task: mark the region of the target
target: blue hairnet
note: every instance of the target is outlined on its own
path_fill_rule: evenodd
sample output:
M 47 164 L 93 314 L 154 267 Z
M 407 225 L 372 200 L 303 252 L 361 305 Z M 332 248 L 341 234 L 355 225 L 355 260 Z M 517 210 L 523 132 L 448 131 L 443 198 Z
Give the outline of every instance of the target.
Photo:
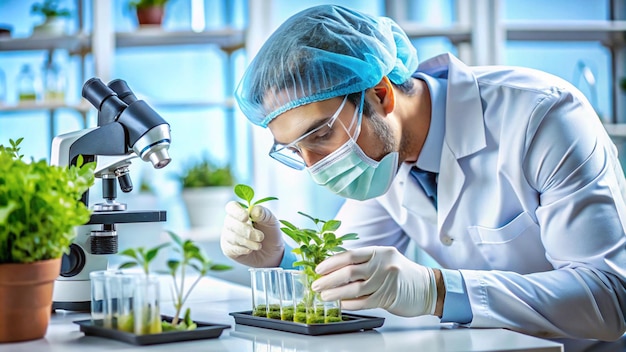
M 235 92 L 235 97 L 242 111 L 252 123 L 265 127 L 278 115 L 302 105 L 362 91 L 376 85 L 385 75 L 395 84 L 404 83 L 418 67 L 417 53 L 407 36 L 395 22 L 385 17 L 374 17 L 342 7 L 333 5 L 322 5 L 307 9 L 289 18 L 269 37 L 247 69 Z

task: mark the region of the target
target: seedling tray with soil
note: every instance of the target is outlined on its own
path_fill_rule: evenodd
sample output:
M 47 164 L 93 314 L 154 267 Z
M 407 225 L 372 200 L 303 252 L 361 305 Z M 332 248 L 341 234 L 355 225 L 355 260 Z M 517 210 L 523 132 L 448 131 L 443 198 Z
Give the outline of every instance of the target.
M 110 328 L 104 327 L 101 321 L 88 319 L 86 320 L 73 321 L 80 326 L 80 331 L 85 333 L 88 336 L 95 336 L 118 340 L 124 342 L 136 345 L 147 345 L 168 343 L 204 339 L 217 338 L 221 335 L 223 330 L 230 328 L 230 325 L 194 321 L 197 326 L 194 330 L 174 330 L 153 334 L 138 335 L 131 332 Z M 171 323 L 172 317 L 161 315 L 162 319 Z
M 357 332 L 381 327 L 384 323 L 384 318 L 341 312 L 342 321 L 338 322 L 308 324 L 256 316 L 255 317 L 251 311 L 234 312 L 228 313 L 235 318 L 235 323 L 237 324 L 270 329 L 307 335 L 322 335 L 344 333 Z

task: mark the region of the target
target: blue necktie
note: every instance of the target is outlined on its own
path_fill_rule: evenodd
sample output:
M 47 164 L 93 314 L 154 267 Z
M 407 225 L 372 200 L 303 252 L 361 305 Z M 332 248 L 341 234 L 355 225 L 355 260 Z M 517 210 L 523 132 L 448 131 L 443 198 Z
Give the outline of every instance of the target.
M 435 173 L 423 170 L 416 167 L 413 167 L 410 172 L 411 176 L 413 176 L 421 187 L 422 187 L 426 194 L 431 200 L 436 209 L 437 207 L 437 174 Z

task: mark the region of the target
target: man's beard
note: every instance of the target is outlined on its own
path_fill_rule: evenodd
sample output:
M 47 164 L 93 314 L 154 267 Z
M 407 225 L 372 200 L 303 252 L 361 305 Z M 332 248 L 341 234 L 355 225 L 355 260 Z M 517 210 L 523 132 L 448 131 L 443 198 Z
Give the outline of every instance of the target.
M 385 156 L 390 153 L 394 151 L 395 147 L 393 131 L 389 125 L 385 123 L 382 117 L 375 112 L 373 112 L 369 118 L 369 120 L 373 134 L 378 137 L 382 144 L 382 148 L 379 154 L 373 157 L 374 160 L 381 160 Z

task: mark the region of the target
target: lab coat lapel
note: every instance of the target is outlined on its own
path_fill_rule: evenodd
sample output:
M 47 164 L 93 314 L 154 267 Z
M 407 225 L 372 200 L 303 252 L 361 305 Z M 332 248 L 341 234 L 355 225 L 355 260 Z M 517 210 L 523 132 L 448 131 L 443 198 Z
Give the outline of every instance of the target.
M 469 67 L 464 64 L 451 54 L 443 54 L 423 63 L 417 70 L 436 76 L 445 76 L 446 70 L 448 81 L 445 120 L 445 134 L 442 152 L 438 185 L 438 229 L 441 237 L 443 226 L 449 217 L 450 212 L 457 200 L 465 182 L 465 174 L 458 160 L 481 150 L 486 146 L 485 129 L 481 101 L 477 82 Z

